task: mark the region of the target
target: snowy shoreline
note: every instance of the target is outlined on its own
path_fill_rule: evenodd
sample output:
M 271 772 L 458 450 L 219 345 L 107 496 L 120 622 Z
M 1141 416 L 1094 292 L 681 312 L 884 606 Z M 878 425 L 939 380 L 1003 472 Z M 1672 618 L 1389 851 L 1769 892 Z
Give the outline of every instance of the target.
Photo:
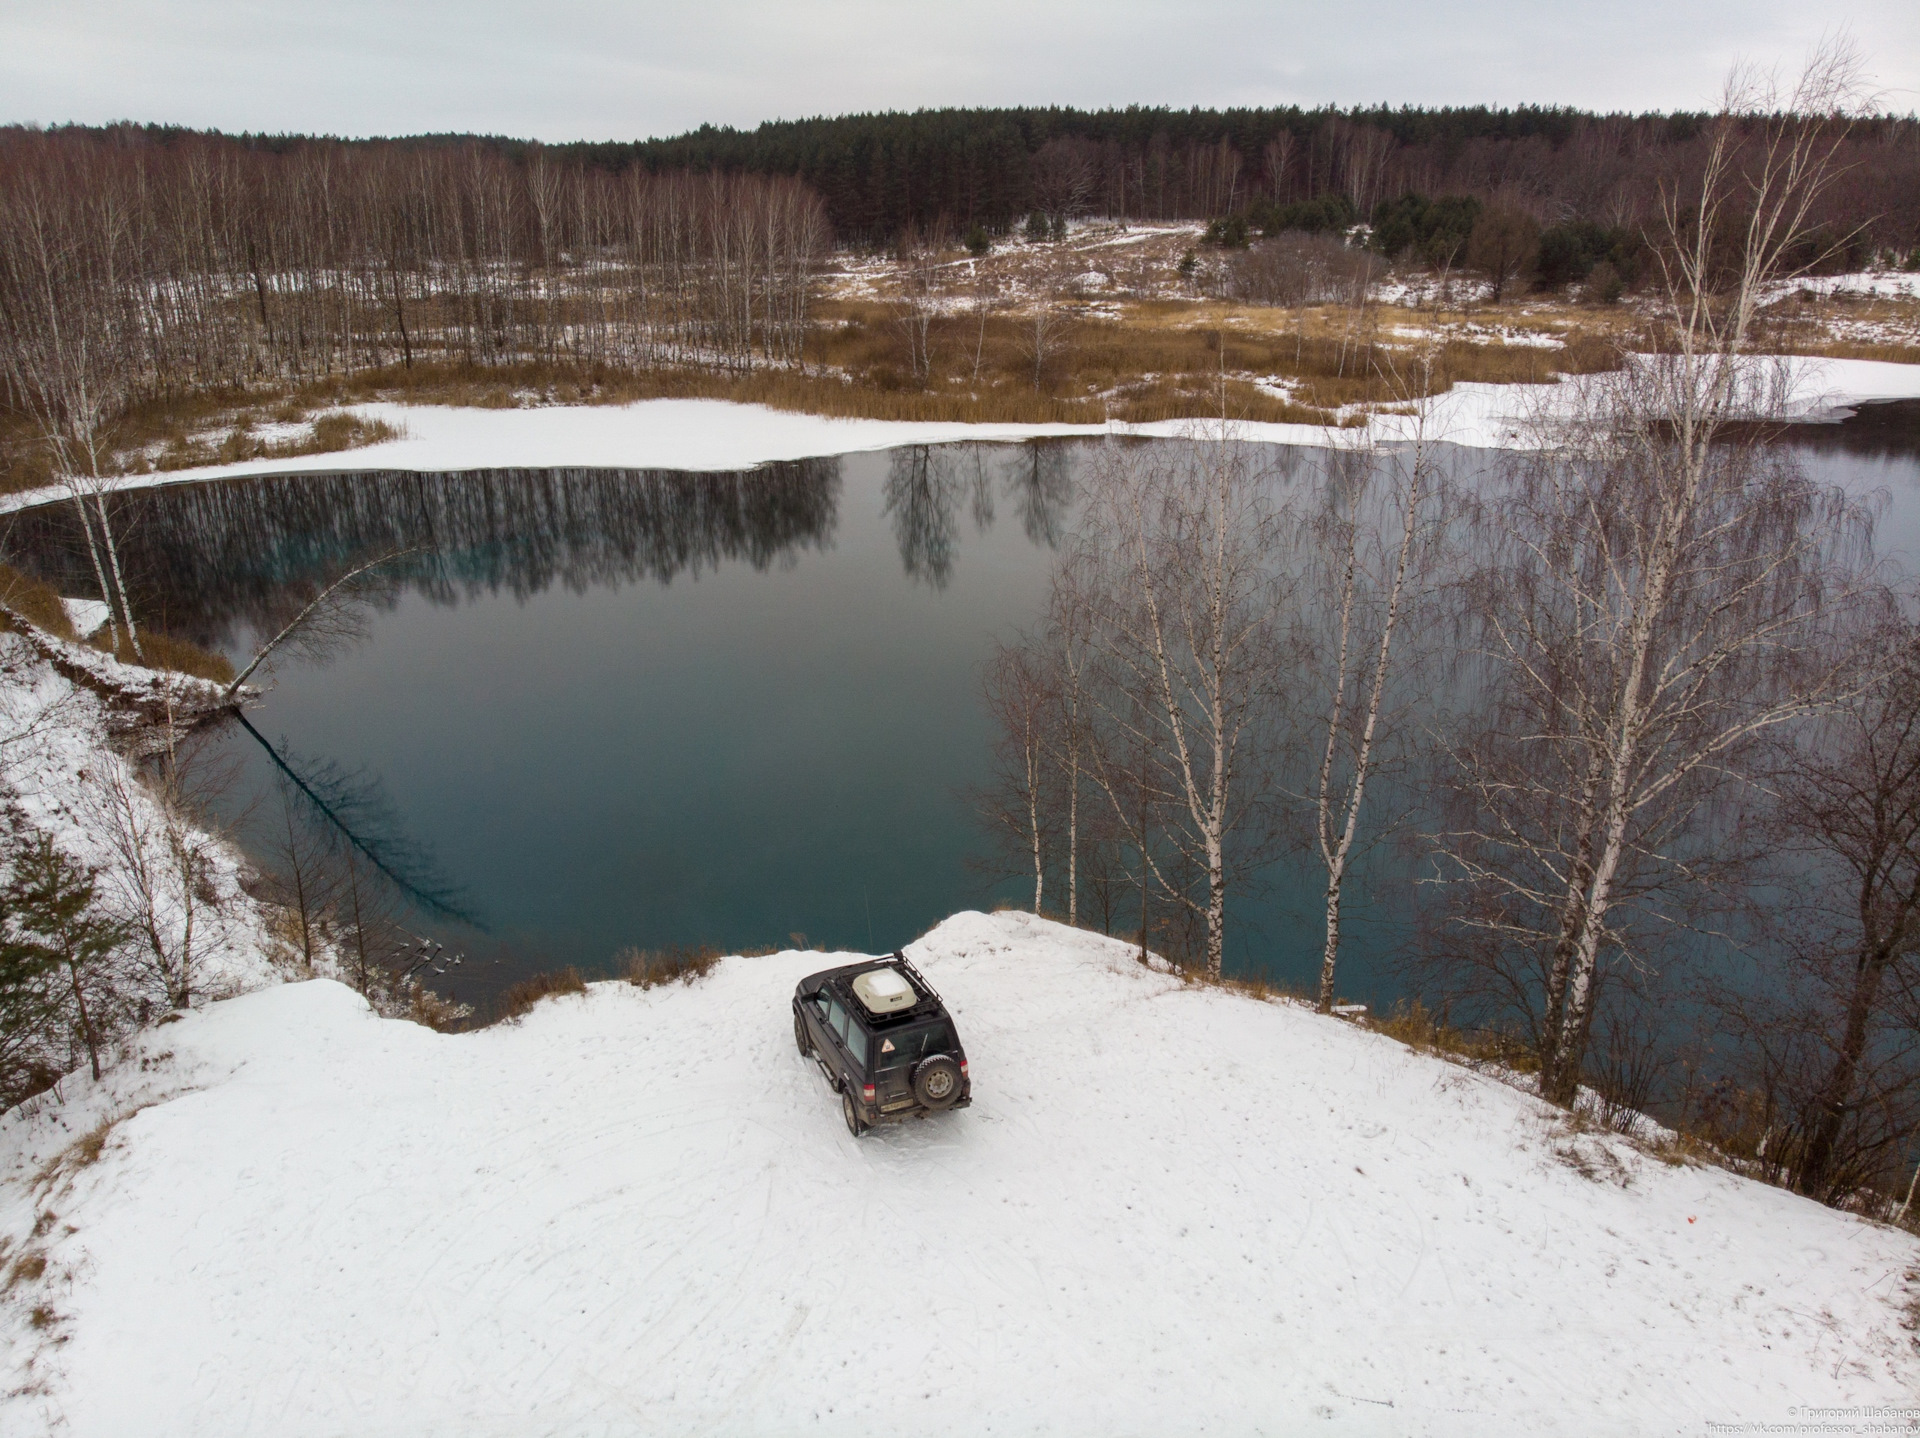
M 112 491 L 249 476 L 353 473 L 375 471 L 452 472 L 483 469 L 600 468 L 737 471 L 777 462 L 919 445 L 1118 435 L 1168 438 L 1206 431 L 1212 422 L 1187 420 L 1140 425 L 914 422 L 832 418 L 722 400 L 649 400 L 623 405 L 487 409 L 381 403 L 350 405 L 345 412 L 393 425 L 403 437 L 348 451 L 121 476 L 104 482 Z M 1576 392 L 1571 385 L 1497 385 L 1459 384 L 1433 403 L 1428 436 L 1474 449 L 1523 447 L 1528 425 L 1542 408 Z M 1793 395 L 1786 418 L 1817 422 L 1837 420 L 1861 403 L 1920 397 L 1920 365 L 1858 360 L 1793 360 Z M 1294 424 L 1234 423 L 1234 436 L 1249 441 L 1305 446 L 1352 444 L 1365 435 L 1388 442 L 1407 437 L 1410 422 L 1405 416 L 1375 416 L 1366 431 Z M 65 489 L 49 487 L 0 497 L 0 513 L 65 499 Z

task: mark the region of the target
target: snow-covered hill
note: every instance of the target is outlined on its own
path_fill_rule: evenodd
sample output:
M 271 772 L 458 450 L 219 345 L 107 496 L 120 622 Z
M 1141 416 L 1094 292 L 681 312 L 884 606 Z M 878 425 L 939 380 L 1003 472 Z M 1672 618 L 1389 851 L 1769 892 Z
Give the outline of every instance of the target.
M 0 1224 L 14 1273 L 0 1336 L 9 1364 L 0 1432 L 120 1435 L 948 1434 L 1689 1433 L 1718 1420 L 1786 1421 L 1797 1407 L 1906 1402 L 1920 1368 L 1902 1318 L 1914 1240 L 1713 1169 L 1671 1166 L 1565 1128 L 1528 1096 L 1331 1019 L 1181 982 L 1133 964 L 1124 946 L 1014 914 L 961 914 L 910 948 L 962 1024 L 977 1095 L 971 1110 L 853 1140 L 817 1071 L 794 1053 L 786 1001 L 797 978 L 831 961 L 813 952 L 726 960 L 708 979 L 645 992 L 618 983 L 546 1002 L 519 1024 L 455 1037 L 376 1017 L 345 987 L 311 981 L 238 997 L 145 1033 L 98 1090 L 84 1081 L 0 1123 Z

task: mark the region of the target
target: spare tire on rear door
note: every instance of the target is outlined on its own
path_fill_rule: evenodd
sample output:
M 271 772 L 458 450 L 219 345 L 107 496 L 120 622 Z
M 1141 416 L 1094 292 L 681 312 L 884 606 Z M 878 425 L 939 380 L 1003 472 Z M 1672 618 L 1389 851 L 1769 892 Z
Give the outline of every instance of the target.
M 961 1094 L 961 1072 L 955 1060 L 944 1054 L 936 1054 L 924 1059 L 914 1071 L 912 1082 L 914 1093 L 921 1104 L 930 1109 L 940 1110 L 950 1107 Z

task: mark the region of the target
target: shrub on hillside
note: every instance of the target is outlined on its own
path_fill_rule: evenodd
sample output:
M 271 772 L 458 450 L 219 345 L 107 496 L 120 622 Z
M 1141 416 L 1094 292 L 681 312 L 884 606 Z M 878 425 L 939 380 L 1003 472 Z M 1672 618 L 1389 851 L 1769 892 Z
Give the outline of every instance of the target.
M 1227 282 L 1228 294 L 1248 303 L 1292 306 L 1348 302 L 1356 292 L 1377 279 L 1385 267 L 1379 259 L 1365 251 L 1349 247 L 1336 238 L 1322 234 L 1290 233 L 1264 240 L 1232 259 Z
M 56 589 L 44 582 L 9 566 L 0 564 L 0 602 L 31 623 L 61 638 L 71 640 L 76 636 Z
M 202 649 L 188 641 L 151 630 L 139 633 L 137 653 L 124 632 L 120 632 L 117 650 L 110 645 L 107 633 L 103 630 L 94 640 L 95 647 L 112 654 L 123 663 L 143 665 L 148 668 L 182 673 L 223 685 L 230 684 L 235 675 L 232 664 L 225 656 Z
M 1282 205 L 1269 201 L 1256 201 L 1247 211 L 1248 222 L 1267 237 L 1289 231 L 1345 234 L 1360 218 L 1351 201 L 1343 194 L 1330 194 L 1313 199 Z
M 1412 258 L 1438 269 L 1459 263 L 1482 209 L 1480 201 L 1468 196 L 1443 196 L 1434 200 L 1413 191 L 1376 205 L 1370 217 L 1369 248 L 1391 259 Z
M 630 983 L 645 989 L 672 982 L 689 982 L 710 972 L 721 956 L 718 950 L 708 946 L 671 946 L 657 950 L 625 949 L 615 956 L 616 964 Z
M 1228 248 L 1246 248 L 1250 239 L 1250 229 L 1247 217 L 1240 215 L 1231 215 L 1214 219 L 1203 234 L 1201 243 Z
M 513 1022 L 528 1013 L 544 998 L 566 994 L 585 994 L 586 982 L 576 967 L 568 966 L 559 970 L 539 973 L 511 985 L 495 1001 L 492 1023 Z
M 1542 288 L 1554 289 L 1587 280 L 1603 264 L 1623 284 L 1637 273 L 1637 238 L 1625 228 L 1607 228 L 1583 219 L 1551 226 L 1540 233 L 1535 277 Z
M 1474 222 L 1465 253 L 1466 265 L 1485 274 L 1493 283 L 1492 298 L 1497 303 L 1512 282 L 1533 270 L 1540 244 L 1540 228 L 1530 215 L 1513 207 L 1495 206 L 1483 210 Z

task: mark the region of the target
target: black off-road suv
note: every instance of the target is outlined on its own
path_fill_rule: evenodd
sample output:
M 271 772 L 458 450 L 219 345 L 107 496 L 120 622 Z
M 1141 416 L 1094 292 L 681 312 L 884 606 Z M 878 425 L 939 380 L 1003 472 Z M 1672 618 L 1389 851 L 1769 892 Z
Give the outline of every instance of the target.
M 793 1000 L 794 1033 L 800 1054 L 816 1060 L 841 1098 L 843 1117 L 855 1138 L 875 1124 L 896 1122 L 970 1105 L 970 1085 L 965 1054 L 941 998 L 902 953 L 825 971 L 800 981 Z

